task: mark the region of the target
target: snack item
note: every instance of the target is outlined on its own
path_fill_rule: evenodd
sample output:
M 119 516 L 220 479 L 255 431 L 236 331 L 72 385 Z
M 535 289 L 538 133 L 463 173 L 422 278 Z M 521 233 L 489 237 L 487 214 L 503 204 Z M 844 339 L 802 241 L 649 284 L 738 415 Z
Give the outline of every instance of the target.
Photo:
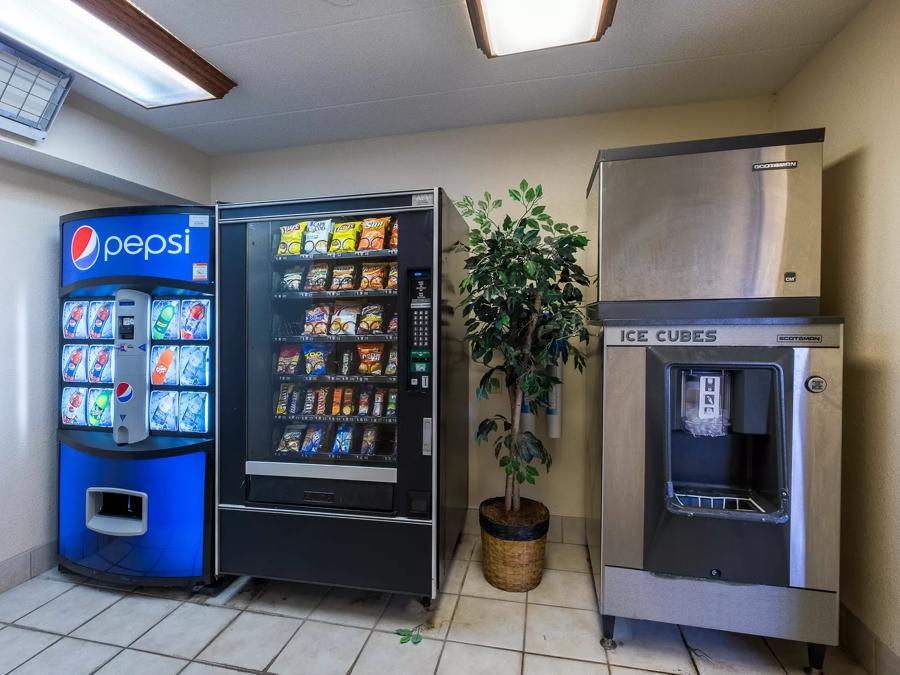
M 363 307 L 359 320 L 357 330 L 357 334 L 361 335 L 365 334 L 378 333 L 382 333 L 383 317 L 383 307 L 380 305 L 368 305 Z
M 280 385 L 279 392 L 275 408 L 275 415 L 286 415 L 288 412 L 288 408 L 289 400 L 294 388 L 294 384 L 290 383 L 284 383 Z
M 322 415 L 326 414 L 327 404 L 329 389 L 326 385 L 316 390 L 316 402 L 314 414 L 318 415 Z
M 330 244 L 329 251 L 334 252 L 350 252 L 356 250 L 357 238 L 361 225 L 360 221 L 353 221 L 339 223 L 335 225 Z
M 364 375 L 378 375 L 382 374 L 382 365 L 381 363 L 384 350 L 384 344 L 359 344 L 357 348 L 360 362 L 358 372 Z
M 295 374 L 299 363 L 300 349 L 299 345 L 294 344 L 282 345 L 279 354 L 276 369 L 277 374 L 291 375 Z
M 328 356 L 333 349 L 333 345 L 323 344 L 304 344 L 303 348 L 305 367 L 305 371 L 307 375 L 322 375 L 326 373 L 326 367 Z
M 392 376 L 397 375 L 398 361 L 398 351 L 396 346 L 392 346 L 390 350 L 384 372 L 385 375 Z
M 324 253 L 328 250 L 328 246 L 332 231 L 332 219 L 317 220 L 310 221 L 307 226 L 305 232 L 303 249 L 304 253 Z
M 299 452 L 307 425 L 290 425 L 285 428 L 281 438 L 275 451 L 280 453 L 291 452 Z
M 332 454 L 346 454 L 350 453 L 352 446 L 353 426 L 349 424 L 340 425 L 337 429 L 332 449 Z
M 388 325 L 387 332 L 389 334 L 397 334 L 399 329 L 398 318 L 397 313 L 394 313 Z
M 353 414 L 354 387 L 345 387 L 343 391 L 343 396 L 340 414 L 349 416 Z
M 303 272 L 301 268 L 297 267 L 292 267 L 283 273 L 280 283 L 280 290 L 289 292 L 298 291 L 302 289 Z
M 302 414 L 307 415 L 313 414 L 314 409 L 315 405 L 315 401 L 316 393 L 314 389 L 307 389 L 305 393 L 304 404 L 302 410 Z
M 309 268 L 303 288 L 306 291 L 320 291 L 325 290 L 328 274 L 328 263 L 320 262 L 312 264 Z
M 373 416 L 379 417 L 384 414 L 385 390 L 381 388 L 375 390 L 372 409 Z
M 333 268 L 331 281 L 330 290 L 351 290 L 355 287 L 356 279 L 356 266 L 351 264 L 349 265 L 337 265 Z
M 320 451 L 323 440 L 325 428 L 324 425 L 317 424 L 315 425 L 310 425 L 307 429 L 301 449 L 301 453 L 306 454 L 312 454 Z
M 390 263 L 388 269 L 388 276 L 387 281 L 386 288 L 390 289 L 394 289 L 398 288 L 398 263 Z
M 366 425 L 363 430 L 360 452 L 361 454 L 368 455 L 373 454 L 376 448 L 378 437 L 378 427 L 374 425 Z
M 335 387 L 332 402 L 331 415 L 337 415 L 341 414 L 341 406 L 342 402 L 343 388 L 339 387 Z
M 386 265 L 382 263 L 370 263 L 362 265 L 362 273 L 360 283 L 360 290 L 366 290 L 382 289 L 386 286 L 384 284 Z
M 387 408 L 386 412 L 387 416 L 396 416 L 397 400 L 397 389 L 391 389 L 388 393 L 388 397 Z
M 357 328 L 357 321 L 359 316 L 360 308 L 358 304 L 339 304 L 335 306 L 329 333 L 333 335 L 355 335 Z
M 393 249 L 398 248 L 399 238 L 399 222 L 397 219 L 393 224 L 391 232 L 389 247 Z
M 351 368 L 353 357 L 353 351 L 352 347 L 348 347 L 343 349 L 340 356 L 339 370 L 341 375 L 345 376 L 350 375 Z
M 290 396 L 288 408 L 288 414 L 293 416 L 298 414 L 300 407 L 301 390 L 299 387 L 295 387 Z
M 386 231 L 391 219 L 390 217 L 383 217 L 379 218 L 367 218 L 362 221 L 361 228 L 361 234 L 359 244 L 359 250 L 379 250 L 384 248 Z
M 297 223 L 280 227 L 280 239 L 277 250 L 277 256 L 296 255 L 302 253 L 303 249 L 302 244 L 303 235 L 308 225 L 308 221 L 302 221 Z
M 362 416 L 366 416 L 369 414 L 370 398 L 371 394 L 369 390 L 363 389 L 360 394 L 357 415 Z
M 330 313 L 330 307 L 326 305 L 320 305 L 311 307 L 307 310 L 305 315 L 304 334 L 326 334 L 328 328 L 328 324 Z

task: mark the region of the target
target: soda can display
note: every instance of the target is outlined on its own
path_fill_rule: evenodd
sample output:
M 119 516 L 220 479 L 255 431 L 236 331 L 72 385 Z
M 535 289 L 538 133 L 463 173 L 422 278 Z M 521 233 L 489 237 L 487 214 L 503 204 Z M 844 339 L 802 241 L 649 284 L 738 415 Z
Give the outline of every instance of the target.
M 103 301 L 90 301 L 87 324 L 88 337 L 91 339 L 113 339 L 113 314 L 114 302 L 109 300 Z
M 207 404 L 208 394 L 204 392 L 183 391 L 179 393 L 179 399 L 180 421 L 179 426 L 181 432 L 190 433 L 206 433 L 208 429 L 207 410 Z
M 175 346 L 166 346 L 156 345 L 151 348 L 150 359 L 150 380 L 152 385 L 177 385 L 179 382 L 179 347 Z
M 87 368 L 87 372 L 88 380 L 92 383 L 113 383 L 113 347 L 110 345 L 92 345 L 88 347 Z
M 158 431 L 178 431 L 178 393 L 173 391 L 151 391 L 149 398 L 149 425 L 151 430 Z
M 87 308 L 87 302 L 83 301 L 68 301 L 63 304 L 62 319 L 62 325 L 63 337 L 67 339 L 83 339 L 87 338 L 86 320 Z
M 154 340 L 177 340 L 179 337 L 180 326 L 179 319 L 179 305 L 178 300 L 153 300 L 151 306 L 151 315 L 150 319 L 151 327 L 151 338 Z
M 62 379 L 67 382 L 87 382 L 86 366 L 88 347 L 86 344 L 67 344 L 63 346 L 61 359 Z
M 180 347 L 181 357 L 180 384 L 183 386 L 207 386 L 209 382 L 209 346 L 189 345 Z
M 88 390 L 87 397 L 86 413 L 87 417 L 87 425 L 94 427 L 111 427 L 111 407 L 112 390 L 108 388 L 92 388 Z
M 61 405 L 61 418 L 64 425 L 84 426 L 86 423 L 86 409 L 87 389 L 84 387 L 65 387 L 62 392 Z
M 210 312 L 210 301 L 205 299 L 181 300 L 181 338 L 185 340 L 205 340 L 209 339 Z

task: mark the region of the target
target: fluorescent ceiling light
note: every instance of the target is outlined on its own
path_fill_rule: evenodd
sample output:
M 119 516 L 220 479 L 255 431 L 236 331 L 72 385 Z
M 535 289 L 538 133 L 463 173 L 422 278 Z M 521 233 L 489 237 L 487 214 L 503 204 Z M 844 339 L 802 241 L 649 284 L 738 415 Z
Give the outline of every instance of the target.
M 225 92 L 235 84 L 130 3 L 117 0 L 0 0 L 0 33 L 130 99 L 147 108 L 218 98 L 224 95 L 220 86 L 210 86 L 210 71 L 230 83 Z
M 598 40 L 611 23 L 617 0 L 467 0 L 478 46 L 490 57 L 506 55 Z

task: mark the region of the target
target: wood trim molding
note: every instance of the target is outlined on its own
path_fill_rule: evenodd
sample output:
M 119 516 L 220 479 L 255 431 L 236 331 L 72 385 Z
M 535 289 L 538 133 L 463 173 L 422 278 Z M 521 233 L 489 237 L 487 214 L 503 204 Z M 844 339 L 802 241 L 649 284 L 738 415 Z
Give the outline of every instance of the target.
M 187 45 L 153 19 L 127 0 L 73 0 L 73 2 L 146 49 L 219 100 L 238 84 L 203 58 Z
M 598 31 L 596 39 L 600 39 L 605 33 L 612 23 L 617 3 L 617 0 L 606 0 L 606 1 L 601 9 L 601 13 Z

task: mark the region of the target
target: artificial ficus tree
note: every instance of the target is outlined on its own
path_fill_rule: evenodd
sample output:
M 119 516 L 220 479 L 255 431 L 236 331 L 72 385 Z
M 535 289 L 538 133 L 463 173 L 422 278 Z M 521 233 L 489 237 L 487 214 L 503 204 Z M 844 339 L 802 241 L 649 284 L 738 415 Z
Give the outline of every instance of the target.
M 476 436 L 478 442 L 493 442 L 493 451 L 505 473 L 505 510 L 519 511 L 521 483 L 534 484 L 539 471 L 534 461 L 549 470 L 553 459 L 543 442 L 530 431 L 521 431 L 521 414 L 523 399 L 533 411 L 546 407 L 548 395 L 558 380 L 552 368 L 572 356 L 574 367 L 581 371 L 586 360 L 575 342 L 587 344 L 589 337 L 582 305 L 582 287 L 589 284 L 588 277 L 576 261 L 576 254 L 587 246 L 588 239 L 576 226 L 554 221 L 542 203 L 543 191 L 541 184 L 531 186 L 524 179 L 517 188 L 510 188 L 508 196 L 522 207 L 520 215 L 493 216 L 503 203 L 486 192 L 480 201 L 467 196 L 456 204 L 463 216 L 475 222 L 466 241 L 456 245 L 467 253 L 466 276 L 460 284 L 463 313 L 466 319 L 466 337 L 474 361 L 488 368 L 476 388 L 477 398 L 485 399 L 505 386 L 509 404 L 509 415 L 497 414 L 480 421 Z

